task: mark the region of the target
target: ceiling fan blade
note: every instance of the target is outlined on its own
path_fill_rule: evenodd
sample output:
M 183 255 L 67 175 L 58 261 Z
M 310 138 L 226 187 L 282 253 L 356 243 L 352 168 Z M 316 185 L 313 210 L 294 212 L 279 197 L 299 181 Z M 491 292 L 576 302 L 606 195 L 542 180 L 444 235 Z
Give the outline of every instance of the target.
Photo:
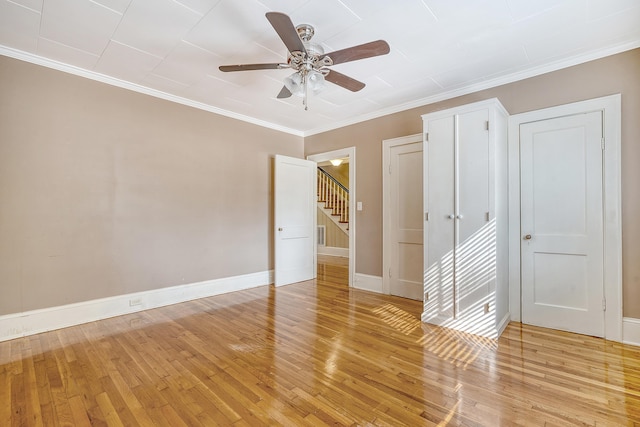
M 306 53 L 306 50 L 302 41 L 299 36 L 297 31 L 288 15 L 278 12 L 269 12 L 265 15 L 287 48 L 289 52 L 300 51 Z
M 382 40 L 375 41 L 328 53 L 324 55 L 331 58 L 333 65 L 377 56 L 387 54 L 390 52 L 390 48 L 387 42 Z
M 283 87 L 277 96 L 278 99 L 288 98 L 292 96 L 292 93 L 288 90 L 286 86 L 283 86 Z
M 333 70 L 330 70 L 328 74 L 324 76 L 326 80 L 354 92 L 356 92 L 362 89 L 366 86 L 365 83 L 363 83 L 350 77 Z
M 219 66 L 219 70 L 223 72 L 246 71 L 253 70 L 276 69 L 288 68 L 288 64 L 274 63 L 264 63 L 260 64 L 250 64 L 228 65 Z

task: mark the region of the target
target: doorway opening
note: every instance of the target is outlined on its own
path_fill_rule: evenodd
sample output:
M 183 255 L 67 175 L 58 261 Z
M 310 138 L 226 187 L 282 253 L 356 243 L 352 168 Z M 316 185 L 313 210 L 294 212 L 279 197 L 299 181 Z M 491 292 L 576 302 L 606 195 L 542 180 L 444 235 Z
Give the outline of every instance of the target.
M 329 257 L 344 258 L 340 263 L 345 264 L 344 259 L 348 259 L 348 279 L 349 287 L 353 286 L 355 273 L 356 195 L 356 169 L 355 146 L 328 152 L 309 155 L 307 159 L 316 162 L 318 166 L 318 177 L 317 186 L 318 196 L 317 221 L 316 228 L 318 233 L 319 241 L 324 240 L 324 245 L 318 245 L 318 256 L 326 260 Z

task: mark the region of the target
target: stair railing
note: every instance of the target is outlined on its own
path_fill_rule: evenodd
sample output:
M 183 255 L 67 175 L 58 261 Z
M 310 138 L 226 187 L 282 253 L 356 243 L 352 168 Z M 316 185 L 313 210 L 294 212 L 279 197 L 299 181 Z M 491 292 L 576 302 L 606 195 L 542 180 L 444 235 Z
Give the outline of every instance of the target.
M 326 172 L 320 167 L 318 167 L 318 201 L 325 203 L 325 208 L 332 210 L 332 215 L 339 216 L 339 222 L 344 223 L 349 223 L 349 190 L 341 184 L 332 176 Z

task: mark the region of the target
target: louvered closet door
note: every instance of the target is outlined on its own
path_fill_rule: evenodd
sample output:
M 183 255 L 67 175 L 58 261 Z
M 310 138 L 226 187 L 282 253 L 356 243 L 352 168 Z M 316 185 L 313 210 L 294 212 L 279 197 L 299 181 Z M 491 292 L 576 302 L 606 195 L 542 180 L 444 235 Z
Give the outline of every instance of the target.
M 495 222 L 491 220 L 490 203 L 490 190 L 491 178 L 489 133 L 487 127 L 489 111 L 483 108 L 482 110 L 457 115 L 456 174 L 456 242 L 454 271 L 457 306 L 456 318 L 464 317 L 468 313 L 472 316 L 481 313 L 495 287 L 495 257 L 496 253 Z
M 454 230 L 454 216 L 455 212 L 454 197 L 454 169 L 455 125 L 454 116 L 429 121 L 428 128 L 429 137 L 424 152 L 425 156 L 424 161 L 425 169 L 424 173 L 425 209 L 429 214 L 429 219 L 425 224 L 425 244 L 426 248 L 425 259 L 425 314 L 428 319 L 441 318 L 451 318 L 454 314 L 454 259 L 453 252 L 455 239 Z

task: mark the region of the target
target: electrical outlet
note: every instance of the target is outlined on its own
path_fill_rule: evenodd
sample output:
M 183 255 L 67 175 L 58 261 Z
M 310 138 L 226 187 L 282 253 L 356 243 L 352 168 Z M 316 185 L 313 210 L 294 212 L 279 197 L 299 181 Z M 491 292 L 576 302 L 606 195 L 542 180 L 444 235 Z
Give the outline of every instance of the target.
M 142 305 L 142 301 L 141 298 L 134 298 L 136 299 L 131 299 L 129 300 L 129 304 L 132 308 L 132 306 L 137 306 Z

